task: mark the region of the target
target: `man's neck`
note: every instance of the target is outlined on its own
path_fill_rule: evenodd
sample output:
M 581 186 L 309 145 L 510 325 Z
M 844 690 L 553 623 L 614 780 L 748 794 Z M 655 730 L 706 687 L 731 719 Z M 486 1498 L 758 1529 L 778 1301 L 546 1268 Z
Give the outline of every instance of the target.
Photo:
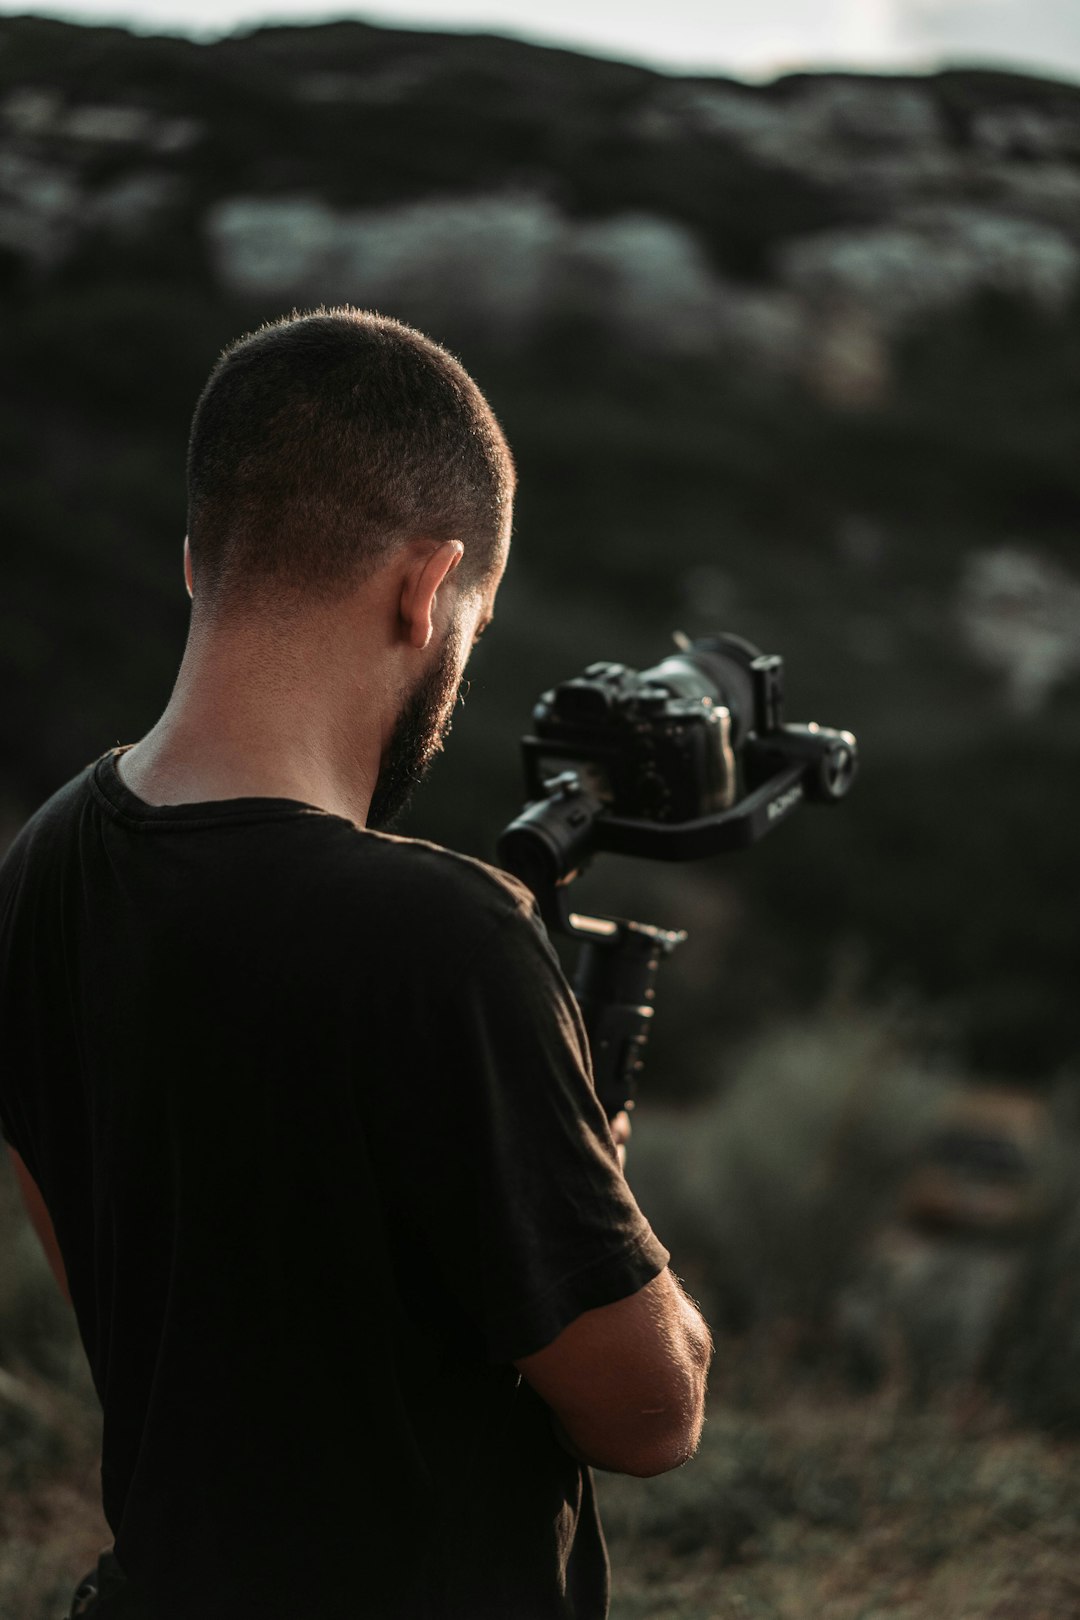
M 291 638 L 289 659 L 282 658 L 280 646 L 270 655 L 265 635 L 237 633 L 225 637 L 192 634 L 172 697 L 160 720 L 142 740 L 121 756 L 120 770 L 127 787 L 151 805 L 204 802 L 245 797 L 290 798 L 364 824 L 375 785 L 383 746 L 381 702 L 372 701 L 374 682 L 363 680 L 363 672 L 341 669 L 342 659 L 325 637 Z

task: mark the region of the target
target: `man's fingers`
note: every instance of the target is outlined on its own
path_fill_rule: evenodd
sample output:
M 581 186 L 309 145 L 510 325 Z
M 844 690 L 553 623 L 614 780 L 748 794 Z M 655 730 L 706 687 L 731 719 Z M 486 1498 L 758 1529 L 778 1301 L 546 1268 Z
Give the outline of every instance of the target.
M 611 1132 L 616 1145 L 619 1164 L 621 1169 L 625 1169 L 626 1159 L 626 1150 L 632 1131 L 631 1123 L 628 1113 L 624 1110 L 616 1114 L 610 1123 Z
M 624 1146 L 629 1142 L 632 1132 L 631 1121 L 628 1113 L 624 1110 L 616 1114 L 610 1123 L 612 1135 L 617 1145 Z

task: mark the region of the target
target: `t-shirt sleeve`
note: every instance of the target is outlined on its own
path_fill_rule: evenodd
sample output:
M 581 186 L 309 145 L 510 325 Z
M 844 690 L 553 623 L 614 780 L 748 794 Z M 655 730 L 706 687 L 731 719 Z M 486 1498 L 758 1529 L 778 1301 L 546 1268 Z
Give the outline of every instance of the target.
M 440 1251 L 446 1280 L 477 1324 L 493 1362 L 514 1360 L 543 1348 L 581 1313 L 632 1295 L 662 1271 L 670 1256 L 654 1235 L 620 1170 L 608 1123 L 594 1091 L 581 1015 L 545 933 L 524 910 L 514 910 L 493 928 L 448 989 L 441 1018 L 431 1024 L 431 1062 L 445 1089 L 435 1108 L 438 1153 L 425 1168 L 429 1237 Z

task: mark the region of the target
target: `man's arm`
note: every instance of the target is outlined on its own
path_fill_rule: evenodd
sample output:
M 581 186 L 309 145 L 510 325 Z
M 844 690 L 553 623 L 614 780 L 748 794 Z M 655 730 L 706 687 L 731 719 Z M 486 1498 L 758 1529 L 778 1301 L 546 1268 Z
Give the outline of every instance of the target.
M 31 1222 L 43 1247 L 47 1261 L 65 1298 L 70 1302 L 71 1298 L 64 1265 L 50 1216 L 39 1189 L 18 1152 L 8 1144 L 8 1148 L 22 1196 Z
M 703 1428 L 706 1375 L 713 1351 L 709 1329 L 668 1268 L 636 1293 L 612 1304 L 582 1313 L 547 1347 L 515 1362 L 520 1372 L 551 1409 L 573 1452 L 584 1462 L 611 1471 L 646 1477 L 678 1467 L 694 1454 Z

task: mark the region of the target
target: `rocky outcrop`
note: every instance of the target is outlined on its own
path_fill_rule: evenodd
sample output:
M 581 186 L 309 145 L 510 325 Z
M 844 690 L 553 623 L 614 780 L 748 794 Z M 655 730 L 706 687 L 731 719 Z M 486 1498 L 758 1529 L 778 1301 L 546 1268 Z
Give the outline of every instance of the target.
M 1069 302 L 1080 280 L 1080 89 L 988 73 L 917 78 L 795 77 L 766 87 L 671 77 L 504 41 L 396 33 L 354 24 L 262 32 L 203 46 L 21 20 L 0 22 L 0 242 L 12 262 L 35 275 L 56 273 L 88 252 L 162 253 L 205 268 L 225 292 L 303 303 L 346 300 L 396 308 L 445 332 L 483 322 L 494 343 L 527 346 L 562 309 L 645 348 L 732 356 L 769 376 L 815 376 L 826 393 L 865 402 L 888 385 L 883 345 L 924 319 L 954 312 L 981 294 L 1004 295 L 1053 314 Z

